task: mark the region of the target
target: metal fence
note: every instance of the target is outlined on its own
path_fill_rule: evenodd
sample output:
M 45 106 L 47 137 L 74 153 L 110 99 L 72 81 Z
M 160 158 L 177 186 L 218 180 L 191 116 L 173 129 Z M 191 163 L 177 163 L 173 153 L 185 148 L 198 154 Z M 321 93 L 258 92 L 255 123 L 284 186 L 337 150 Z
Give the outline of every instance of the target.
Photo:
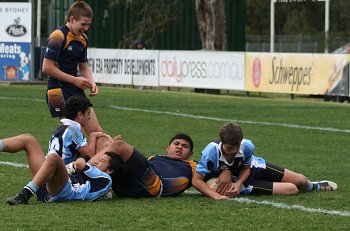
M 304 35 L 290 36 L 285 35 L 283 36 L 275 36 L 274 47 L 274 52 L 279 52 L 302 53 L 325 53 L 325 44 L 324 39 L 318 36 L 302 36 Z M 250 52 L 270 52 L 270 37 L 266 35 L 246 35 L 245 51 Z M 331 53 L 340 47 L 350 42 L 348 39 L 343 37 L 331 37 L 328 42 L 328 49 L 329 53 Z

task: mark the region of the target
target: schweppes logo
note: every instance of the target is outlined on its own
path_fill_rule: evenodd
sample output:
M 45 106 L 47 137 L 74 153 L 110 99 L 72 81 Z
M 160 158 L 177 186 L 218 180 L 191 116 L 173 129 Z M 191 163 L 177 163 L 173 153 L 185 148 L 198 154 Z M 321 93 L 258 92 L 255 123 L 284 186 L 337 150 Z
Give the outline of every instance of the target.
M 20 19 L 19 17 L 14 20 L 15 21 L 14 24 L 11 25 L 7 27 L 6 32 L 11 36 L 17 37 L 25 35 L 27 32 L 27 30 L 25 26 L 18 24 L 20 23 Z

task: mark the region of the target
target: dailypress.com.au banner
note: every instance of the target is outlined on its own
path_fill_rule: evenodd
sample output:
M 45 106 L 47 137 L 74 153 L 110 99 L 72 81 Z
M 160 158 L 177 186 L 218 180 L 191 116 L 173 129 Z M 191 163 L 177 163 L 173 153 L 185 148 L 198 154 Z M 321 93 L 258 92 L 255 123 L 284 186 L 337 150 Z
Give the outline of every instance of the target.
M 228 52 L 206 51 L 159 51 L 159 85 L 162 86 L 183 87 L 198 88 L 226 89 L 233 90 L 244 90 L 244 52 Z
M 245 90 L 248 91 L 297 94 L 309 94 L 322 95 L 327 94 L 348 95 L 348 87 L 344 87 L 344 81 L 348 81 L 348 66 L 347 55 L 339 54 L 306 54 L 284 53 L 246 53 L 246 81 Z
M 95 82 L 110 84 L 120 84 L 142 86 L 158 86 L 158 51 L 146 50 L 104 49 L 88 48 L 88 62 L 94 78 Z
M 4 3 L 0 3 L 0 65 L 0 80 L 14 81 L 25 80 L 30 80 L 30 75 L 31 63 L 30 59 L 31 55 L 30 49 L 32 37 L 32 31 L 31 27 L 32 21 L 32 7 L 31 3 L 26 3 L 6 2 Z

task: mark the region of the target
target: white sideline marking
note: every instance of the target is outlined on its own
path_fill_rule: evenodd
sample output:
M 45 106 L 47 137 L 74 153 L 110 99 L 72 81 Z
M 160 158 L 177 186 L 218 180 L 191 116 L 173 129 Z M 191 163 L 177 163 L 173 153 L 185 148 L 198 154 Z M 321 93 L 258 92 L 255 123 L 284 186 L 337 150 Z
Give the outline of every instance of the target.
M 238 198 L 233 198 L 229 199 L 229 200 L 247 204 L 259 204 L 283 209 L 287 209 L 291 210 L 291 209 L 303 211 L 303 212 L 316 213 L 326 214 L 340 216 L 346 217 L 350 217 L 350 213 L 349 211 L 345 211 L 329 210 L 318 208 L 310 208 L 299 205 L 290 205 L 283 203 L 276 202 L 263 200 L 263 201 L 254 200 L 246 198 L 240 197 Z M 183 193 L 187 194 L 196 195 L 200 195 L 199 191 L 188 190 Z
M 26 167 L 24 168 L 29 168 L 27 164 L 16 163 L 14 162 L 0 161 L 0 165 L 6 165 L 15 167 L 20 168 Z
M 308 126 L 304 125 L 300 125 L 284 123 L 277 123 L 258 121 L 235 120 L 215 117 L 201 116 L 189 114 L 173 112 L 161 111 L 151 110 L 136 108 L 122 107 L 114 105 L 110 105 L 109 107 L 115 109 L 123 110 L 128 111 L 135 111 L 151 113 L 158 114 L 170 115 L 175 116 L 188 118 L 199 119 L 218 121 L 225 122 L 229 121 L 233 121 L 239 123 L 252 124 L 268 126 L 275 126 L 293 128 L 311 130 L 327 131 L 331 132 L 350 133 L 350 129 L 344 129 L 321 127 Z M 39 99 L 17 98 L 0 96 L 0 99 L 15 100 L 20 100 L 40 102 L 45 102 L 45 100 Z
M 41 102 L 45 102 L 47 101 L 42 99 L 38 99 L 32 98 L 33 99 L 27 98 L 20 98 L 8 97 L 0 96 L 0 99 L 13 100 L 17 100 L 30 101 Z
M 151 113 L 158 114 L 170 115 L 174 116 L 190 118 L 195 119 L 200 119 L 218 121 L 226 122 L 229 121 L 233 121 L 239 123 L 252 124 L 268 126 L 276 126 L 292 128 L 303 129 L 311 130 L 328 131 L 333 132 L 350 133 L 350 129 L 339 129 L 335 128 L 319 127 L 300 125 L 284 123 L 280 123 L 262 122 L 255 121 L 235 120 L 222 118 L 214 117 L 210 117 L 181 113 L 174 112 L 160 111 L 135 108 L 122 107 L 113 105 L 111 105 L 108 107 L 115 109 L 123 110 L 128 111 L 135 111 Z
M 315 213 L 319 213 L 333 215 L 348 217 L 350 217 L 350 212 L 348 211 L 347 211 L 327 210 L 319 208 L 309 208 L 299 205 L 289 205 L 282 203 L 270 201 L 262 200 L 264 201 L 259 201 L 253 200 L 246 198 L 233 198 L 230 200 L 238 201 L 236 202 L 249 204 L 251 203 L 258 204 L 267 205 L 278 208 L 287 209 L 294 209 L 306 212 Z

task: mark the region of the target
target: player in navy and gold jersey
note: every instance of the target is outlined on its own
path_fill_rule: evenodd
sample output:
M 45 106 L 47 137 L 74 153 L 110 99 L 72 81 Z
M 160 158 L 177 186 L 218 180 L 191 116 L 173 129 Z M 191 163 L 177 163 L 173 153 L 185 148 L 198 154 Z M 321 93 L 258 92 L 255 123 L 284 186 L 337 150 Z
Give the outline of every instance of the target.
M 47 101 L 52 117 L 62 117 L 62 109 L 66 100 L 73 95 L 85 96 L 84 89 L 88 88 L 90 91 L 90 96 L 94 96 L 98 94 L 98 88 L 93 79 L 91 71 L 87 62 L 87 49 L 88 37 L 83 33 L 88 30 L 92 20 L 93 14 L 91 7 L 85 1 L 76 1 L 69 8 L 65 25 L 57 28 L 49 37 L 42 67 L 42 71 L 48 75 Z M 83 129 L 89 134 L 94 131 L 100 131 L 102 130 L 99 124 L 94 110 L 92 109 L 90 122 Z
M 145 197 L 176 196 L 180 194 L 190 187 L 192 176 L 195 170 L 196 162 L 189 160 L 193 150 L 193 141 L 189 135 L 182 133 L 178 133 L 170 141 L 167 148 L 167 156 L 152 156 L 148 158 L 145 156 L 132 146 L 121 140 L 116 140 L 109 146 L 109 150 L 118 154 L 125 163 L 124 163 L 126 175 L 121 176 L 113 179 L 112 190 L 119 196 L 132 197 L 136 198 Z M 99 155 L 95 155 L 92 159 L 97 158 Z

